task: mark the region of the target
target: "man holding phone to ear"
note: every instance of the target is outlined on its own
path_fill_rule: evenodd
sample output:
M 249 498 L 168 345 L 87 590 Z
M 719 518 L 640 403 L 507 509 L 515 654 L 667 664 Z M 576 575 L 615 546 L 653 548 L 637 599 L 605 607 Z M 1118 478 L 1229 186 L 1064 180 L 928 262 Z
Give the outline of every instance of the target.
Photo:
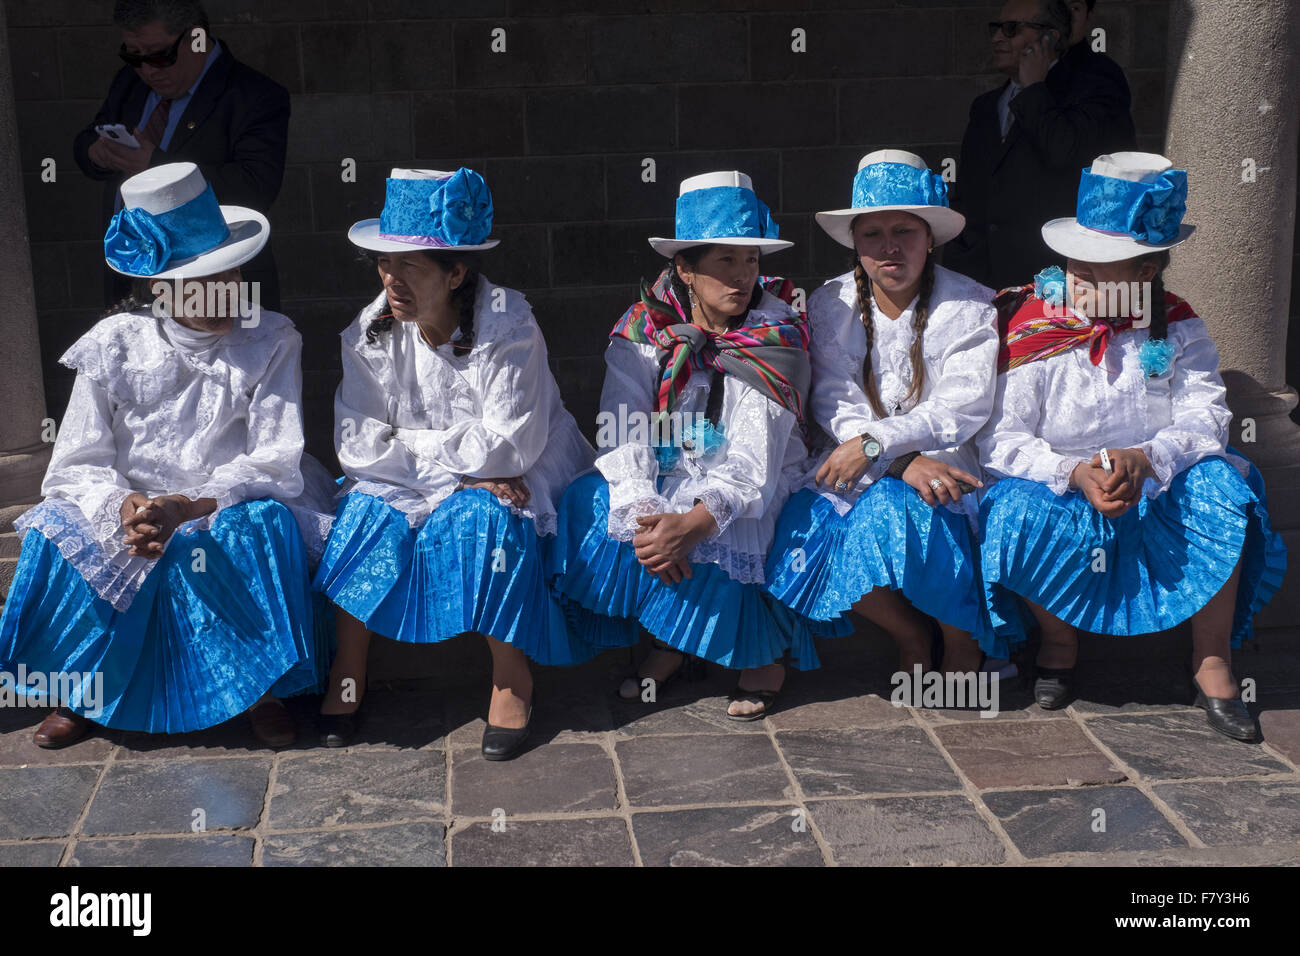
M 104 224 L 121 205 L 118 190 L 123 179 L 154 166 L 185 161 L 196 163 L 221 204 L 245 206 L 266 214 L 282 187 L 290 110 L 289 93 L 276 82 L 236 60 L 226 46 L 210 35 L 208 16 L 198 0 L 116 0 L 112 19 L 122 32 L 119 56 L 126 64 L 114 79 L 107 97 L 93 121 L 74 139 L 74 156 L 87 177 L 105 182 Z M 267 309 L 279 309 L 278 275 L 269 245 L 242 269 L 244 280 L 259 282 L 260 304 Z M 110 282 L 107 292 L 111 303 L 127 293 L 121 278 Z M 96 129 L 121 125 L 125 130 Z M 128 145 L 132 135 L 139 147 Z
M 1080 172 L 1097 155 L 1135 147 L 1135 132 L 1130 112 L 1131 96 L 1122 69 L 1107 56 L 1092 51 L 1087 42 L 1070 44 L 1078 25 L 1067 0 L 1007 0 L 989 27 L 993 68 L 1008 78 L 1002 86 L 974 99 L 949 202 L 968 219 L 965 231 L 944 247 L 944 265 L 997 289 L 1025 282 L 1043 267 L 1062 260 L 1041 242 L 1041 222 L 1073 214 Z

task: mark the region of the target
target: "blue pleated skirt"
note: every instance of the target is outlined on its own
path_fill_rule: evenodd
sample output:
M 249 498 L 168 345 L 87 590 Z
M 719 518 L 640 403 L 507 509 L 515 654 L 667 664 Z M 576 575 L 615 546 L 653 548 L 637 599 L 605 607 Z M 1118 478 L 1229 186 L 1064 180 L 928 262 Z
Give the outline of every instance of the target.
M 905 482 L 887 475 L 869 486 L 845 515 L 839 515 L 830 500 L 806 487 L 792 496 L 780 516 L 767 566 L 767 588 L 778 599 L 809 618 L 825 621 L 842 617 L 864 595 L 881 586 L 899 591 L 918 610 L 948 625 L 970 632 L 976 639 L 987 627 L 978 566 L 978 550 L 967 518 L 946 508 L 931 506 Z
M 677 650 L 736 670 L 769 665 L 789 653 L 796 667 L 806 670 L 819 666 L 813 637 L 845 633 L 843 625 L 815 626 L 769 596 L 760 584 L 737 582 L 714 563 L 691 563 L 692 577 L 670 585 L 648 572 L 636 557 L 632 544 L 608 537 L 609 490 L 601 475 L 593 473 L 578 478 L 567 490 L 559 508 L 557 539 L 547 567 L 552 586 L 567 604 L 607 619 L 608 626 L 596 636 L 603 643 L 595 649 L 636 644 L 641 628 Z
M 588 641 L 579 640 L 559 600 L 546 587 L 543 555 L 548 545 L 529 520 L 514 514 L 485 489 L 463 489 L 443 500 L 419 529 L 412 528 L 403 513 L 373 495 L 353 491 L 342 500 L 315 579 L 315 587 L 375 633 L 402 642 L 421 644 L 440 642 L 467 632 L 484 634 L 515 647 L 540 664 L 566 666 L 582 663 L 596 652 Z
M 999 657 L 1023 638 L 1020 623 L 1029 620 L 1027 608 L 1014 595 L 1025 596 L 1067 623 L 1090 633 L 1125 636 L 1158 632 L 1185 622 L 1221 590 L 1242 558 L 1231 642 L 1234 649 L 1252 634 L 1252 617 L 1273 597 L 1286 571 L 1286 549 L 1279 535 L 1270 530 L 1262 477 L 1253 465 L 1246 480 L 1228 460 L 1205 458 L 1176 476 L 1165 493 L 1141 501 L 1115 521 L 1102 517 L 1079 491 L 1058 496 L 1042 483 L 1012 478 L 996 481 L 981 501 L 982 574 L 993 625 L 984 650 Z
M 15 674 L 20 664 L 28 674 L 102 675 L 102 697 L 87 683 L 81 684 L 71 701 L 56 701 L 108 728 L 158 733 L 183 733 L 211 727 L 244 712 L 267 691 L 279 697 L 320 690 L 329 671 L 333 646 L 333 618 L 312 597 L 304 545 L 292 514 L 283 504 L 266 499 L 242 503 L 219 511 L 208 530 L 176 532 L 126 611 L 117 611 L 97 595 L 45 535 L 34 529 L 25 534 L 17 570 L 0 624 L 0 669 Z

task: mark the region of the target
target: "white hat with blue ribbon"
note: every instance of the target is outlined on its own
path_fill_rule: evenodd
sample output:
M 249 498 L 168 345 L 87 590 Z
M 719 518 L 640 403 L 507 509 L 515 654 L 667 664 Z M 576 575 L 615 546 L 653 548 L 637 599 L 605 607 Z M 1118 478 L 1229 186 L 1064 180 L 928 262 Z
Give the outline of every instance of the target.
M 928 223 L 936 246 L 955 238 L 964 229 L 965 217 L 948 207 L 947 184 L 941 176 L 930 171 L 922 158 L 906 150 L 883 149 L 868 154 L 860 160 L 853 184 L 850 208 L 815 213 L 816 220 L 830 237 L 847 248 L 855 249 L 851 226 L 854 219 L 863 214 L 887 211 L 902 211 L 912 213 Z
M 757 247 L 760 253 L 779 251 L 793 246 L 792 242 L 779 239 L 779 228 L 771 216 L 769 208 L 756 196 L 749 176 L 738 171 L 720 171 L 693 176 L 681 181 L 676 207 L 674 239 L 653 237 L 648 240 L 655 251 L 670 258 L 683 249 L 710 244 Z
M 105 261 L 115 271 L 126 276 L 164 279 L 197 278 L 220 273 L 248 262 L 265 246 L 271 230 L 265 216 L 247 207 L 219 205 L 211 188 L 194 163 L 184 162 L 161 165 L 141 172 L 125 180 L 120 187 L 123 208 L 114 215 L 104 236 Z
M 1076 217 L 1056 218 L 1041 227 L 1044 243 L 1064 257 L 1086 262 L 1112 262 L 1132 258 L 1147 252 L 1169 249 L 1188 239 L 1196 227 L 1181 223 L 1186 210 L 1187 174 L 1162 155 L 1128 151 L 1099 156 L 1082 172 L 1078 195 Z
M 348 239 L 359 247 L 377 252 L 408 252 L 416 250 L 483 251 L 497 246 L 500 240 L 489 240 L 494 212 L 491 194 L 483 177 L 475 171 L 463 167 L 453 172 L 433 170 L 393 168 L 386 182 L 386 198 L 380 217 L 356 222 L 348 232 Z

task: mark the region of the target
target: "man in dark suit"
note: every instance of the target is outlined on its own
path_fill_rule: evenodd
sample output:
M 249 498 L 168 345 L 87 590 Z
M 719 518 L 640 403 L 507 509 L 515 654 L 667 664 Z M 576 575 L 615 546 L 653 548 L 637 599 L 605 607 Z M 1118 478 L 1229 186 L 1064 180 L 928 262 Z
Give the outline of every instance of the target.
M 1030 281 L 1042 267 L 1063 261 L 1042 242 L 1040 230 L 1043 222 L 1075 213 L 1080 172 L 1098 155 L 1135 147 L 1135 133 L 1130 111 L 1131 94 L 1121 68 L 1108 57 L 1092 50 L 1087 40 L 1068 46 L 1075 26 L 1065 0 L 1007 0 L 996 26 L 991 25 L 994 68 L 1008 77 L 1006 84 L 974 99 L 949 202 L 968 219 L 964 233 L 945 246 L 944 265 L 997 289 Z
M 210 35 L 207 15 L 197 0 L 117 0 L 113 19 L 122 31 L 121 57 L 128 63 L 115 77 L 106 99 L 91 124 L 77 135 L 74 144 L 75 159 L 88 177 L 104 181 L 104 226 L 120 206 L 118 189 L 123 179 L 148 168 L 168 163 L 188 161 L 197 164 L 221 204 L 246 206 L 266 214 L 277 196 L 283 179 L 290 111 L 289 92 L 269 78 L 236 60 L 230 50 Z M 258 281 L 261 306 L 279 310 L 278 276 L 269 245 L 241 270 L 246 281 Z M 135 134 L 139 149 L 100 138 L 94 127 L 120 123 Z M 108 294 L 113 301 L 125 294 L 125 284 L 115 275 Z

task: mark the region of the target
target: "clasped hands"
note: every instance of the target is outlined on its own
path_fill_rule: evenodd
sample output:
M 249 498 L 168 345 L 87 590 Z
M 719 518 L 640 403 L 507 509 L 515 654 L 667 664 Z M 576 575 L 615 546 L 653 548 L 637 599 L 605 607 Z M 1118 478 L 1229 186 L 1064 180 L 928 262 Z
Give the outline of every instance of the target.
M 960 499 L 963 494 L 957 482 L 964 482 L 975 487 L 982 487 L 982 483 L 977 477 L 937 459 L 919 455 L 914 458 L 901 475 L 901 479 L 915 490 L 931 506 L 946 505 Z M 861 439 L 856 436 L 838 446 L 817 471 L 814 481 L 820 486 L 825 485 L 840 491 L 853 487 L 871 463 L 862 452 Z
M 215 511 L 216 503 L 213 499 L 193 500 L 182 494 L 171 494 L 150 498 L 140 493 L 133 492 L 125 498 L 120 508 L 125 543 L 129 548 L 129 554 L 154 560 L 162 555 L 167 542 L 180 525 Z
M 1072 470 L 1069 481 L 1070 487 L 1079 490 L 1100 514 L 1111 519 L 1117 518 L 1139 502 L 1146 479 L 1155 477 L 1154 471 L 1145 453 L 1140 448 L 1106 449 L 1112 465 L 1112 473 L 1108 476 L 1101 465 L 1100 453 L 1094 455 L 1088 463 L 1081 462 Z

